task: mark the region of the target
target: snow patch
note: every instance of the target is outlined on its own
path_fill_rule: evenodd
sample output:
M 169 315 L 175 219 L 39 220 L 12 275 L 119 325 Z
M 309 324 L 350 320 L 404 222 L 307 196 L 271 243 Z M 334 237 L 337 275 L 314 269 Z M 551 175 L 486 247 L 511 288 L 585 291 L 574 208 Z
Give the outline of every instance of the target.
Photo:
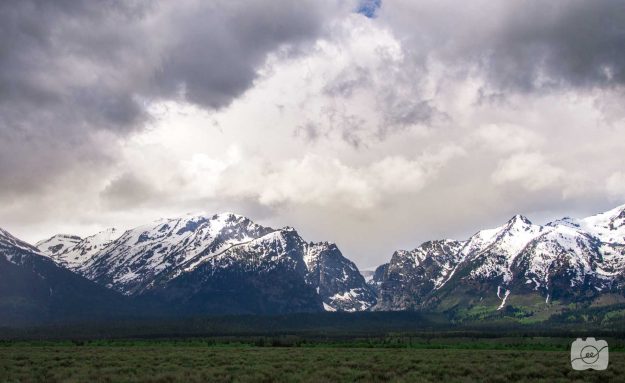
M 507 290 L 506 288 L 504 296 L 500 305 L 497 309 L 498 310 L 502 310 L 500 309 L 504 308 L 506 301 L 510 293 L 510 290 Z M 499 286 L 498 288 L 498 297 L 499 295 Z

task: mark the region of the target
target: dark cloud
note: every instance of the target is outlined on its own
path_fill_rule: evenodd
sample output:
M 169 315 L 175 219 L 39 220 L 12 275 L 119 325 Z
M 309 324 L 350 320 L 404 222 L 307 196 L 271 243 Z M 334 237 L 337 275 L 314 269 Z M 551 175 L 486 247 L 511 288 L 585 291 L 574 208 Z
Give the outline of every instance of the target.
M 106 186 L 100 195 L 103 201 L 111 208 L 115 209 L 136 208 L 146 203 L 159 196 L 159 194 L 149 182 L 142 179 L 138 175 L 130 173 L 124 173 Z
M 146 109 L 150 102 L 162 100 L 184 100 L 209 109 L 224 107 L 250 87 L 269 53 L 294 54 L 321 33 L 324 25 L 339 8 L 328 1 L 217 1 L 205 2 L 192 0 L 175 2 L 138 0 L 134 1 L 110 0 L 96 3 L 78 0 L 48 1 L 4 1 L 0 6 L 0 181 L 3 186 L 2 194 L 10 193 L 13 185 L 21 190 L 36 189 L 41 182 L 49 181 L 81 160 L 81 153 L 91 152 L 93 160 L 100 158 L 114 160 L 115 147 L 106 147 L 99 133 L 121 137 L 143 128 L 150 119 Z M 109 146 L 116 140 L 108 139 Z
M 481 62 L 485 69 L 501 86 L 527 90 L 565 86 L 578 87 L 608 87 L 625 84 L 625 4 L 619 0 L 602 0 L 600 1 L 531 2 L 514 7 L 510 13 L 509 25 L 496 35 L 491 50 Z
M 198 0 L 6 1 L 0 2 L 0 223 L 31 241 L 61 231 L 88 235 L 109 225 L 132 226 L 161 217 L 202 210 L 210 212 L 234 210 L 273 226 L 295 225 L 307 239 L 337 241 L 349 256 L 368 266 L 386 261 L 394 249 L 415 246 L 422 240 L 445 237 L 465 238 L 477 229 L 498 226 L 513 214 L 523 213 L 540 222 L 563 215 L 583 216 L 621 204 L 623 193 L 625 98 L 622 0 L 510 0 L 506 1 L 406 0 L 380 1 L 330 0 Z M 467 155 L 449 162 L 438 159 L 438 147 L 456 146 Z M 419 160 L 442 163 L 432 171 L 419 165 Z M 173 101 L 194 104 L 177 106 L 159 101 Z M 373 19 L 352 13 L 356 9 Z M 202 113 L 221 108 L 221 113 Z
M 381 17 L 406 43 L 407 52 L 412 56 L 412 65 L 424 66 L 428 59 L 436 59 L 454 71 L 474 74 L 478 73 L 488 80 L 494 92 L 503 90 L 528 92 L 540 90 L 621 86 L 625 84 L 625 7 L 622 0 L 603 0 L 595 1 L 573 0 L 537 1 L 514 0 L 496 4 L 486 1 L 459 4 L 451 1 L 394 2 L 386 4 L 381 10 Z
M 256 70 L 264 62 L 267 53 L 283 47 L 288 51 L 296 49 L 298 44 L 311 40 L 319 34 L 325 14 L 324 2 L 320 2 L 317 7 L 314 2 L 264 1 L 243 2 L 239 1 L 219 1 L 217 2 L 200 2 L 181 11 L 176 10 L 172 16 L 174 28 L 178 28 L 159 70 L 156 74 L 156 86 L 168 97 L 180 91 L 187 100 L 202 106 L 217 108 L 227 105 L 235 97 L 241 94 L 249 87 L 256 76 Z

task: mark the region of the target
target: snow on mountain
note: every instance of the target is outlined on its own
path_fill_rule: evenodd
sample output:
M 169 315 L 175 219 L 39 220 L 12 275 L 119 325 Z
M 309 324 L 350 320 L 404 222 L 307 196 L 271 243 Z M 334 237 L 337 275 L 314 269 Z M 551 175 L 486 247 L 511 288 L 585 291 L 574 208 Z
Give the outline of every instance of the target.
M 399 250 L 394 253 L 389 264 L 381 272 L 377 270 L 374 279 L 379 296 L 377 309 L 386 310 L 393 310 L 416 309 L 423 303 L 422 298 L 431 292 L 441 287 L 453 274 L 457 265 L 463 257 L 461 250 L 466 243 L 450 240 L 427 241 L 412 251 Z
M 334 244 L 305 242 L 293 228 L 274 229 L 261 226 L 242 216 L 230 213 L 209 216 L 201 215 L 161 220 L 123 232 L 111 229 L 83 239 L 71 236 L 56 236 L 37 244 L 39 249 L 58 263 L 98 283 L 128 295 L 154 294 L 167 290 L 166 296 L 182 298 L 174 292 L 186 291 L 194 297 L 188 300 L 194 304 L 203 304 L 199 297 L 217 299 L 216 290 L 241 303 L 255 301 L 256 309 L 289 310 L 279 303 L 278 296 L 304 310 L 323 309 L 330 311 L 360 311 L 372 308 L 386 310 L 416 309 L 438 304 L 447 297 L 494 296 L 501 310 L 519 294 L 541 294 L 546 300 L 586 298 L 609 292 L 622 293 L 625 289 L 625 205 L 584 219 L 563 218 L 541 226 L 518 214 L 499 227 L 480 231 L 464 241 L 447 240 L 429 241 L 410 251 L 396 251 L 389 262 L 377 268 L 368 282 Z M 3 242 L 32 249 L 29 245 L 0 232 L 0 247 Z M 221 291 L 219 280 L 230 285 L 230 291 Z M 285 297 L 290 285 L 298 297 Z M 250 298 L 248 288 L 259 290 L 255 298 Z M 271 281 L 278 281 L 281 287 L 271 290 Z M 268 302 L 263 300 L 260 291 L 272 297 Z
M 319 311 L 323 310 L 322 298 L 315 287 L 306 280 L 308 271 L 303 259 L 306 243 L 291 227 L 273 231 L 254 239 L 229 246 L 210 257 L 204 257 L 202 262 L 195 264 L 193 268 L 181 267 L 168 274 L 161 274 L 141 295 L 176 305 L 184 312 L 229 313 L 259 313 L 263 314 L 297 312 Z
M 75 246 L 83 240 L 78 236 L 62 234 L 52 236 L 52 237 L 38 242 L 34 245 L 40 250 L 51 256 L 64 253 L 66 250 Z
M 53 252 L 56 239 L 41 242 L 41 250 L 60 264 L 98 283 L 128 295 L 135 295 L 161 288 L 174 279 L 193 272 L 200 267 L 210 274 L 219 268 L 223 269 L 232 268 L 242 272 L 257 273 L 266 272 L 278 267 L 286 267 L 296 271 L 306 283 L 313 286 L 323 302 L 333 310 L 351 311 L 367 309 L 375 302 L 375 297 L 353 263 L 343 257 L 336 245 L 307 243 L 291 227 L 277 230 L 259 225 L 245 217 L 231 213 L 225 213 L 208 217 L 203 215 L 161 220 L 129 230 L 123 233 L 113 229 L 88 237 L 71 247 Z
M 231 267 L 234 265 L 247 271 L 260 272 L 260 273 L 269 271 L 274 268 L 281 266 L 300 271 L 302 274 L 306 274 L 306 266 L 303 261 L 302 249 L 305 243 L 292 228 L 284 228 L 286 229 L 272 231 L 260 237 L 229 247 L 223 251 L 211 257 L 204 257 L 204 264 L 210 264 L 213 270 Z M 184 271 L 191 271 L 197 267 L 197 263 L 193 262 L 193 267 L 186 267 Z
M 375 295 L 354 263 L 345 258 L 335 244 L 326 242 L 306 244 L 304 252 L 304 260 L 308 270 L 307 281 L 316 287 L 323 300 L 324 307 L 330 307 L 332 311 L 361 311 L 369 309 L 376 301 Z
M 160 274 L 167 274 L 183 264 L 191 263 L 190 268 L 233 244 L 239 244 L 268 233 L 272 230 L 255 224 L 248 219 L 238 215 L 227 213 L 210 217 L 200 216 L 190 216 L 179 218 L 161 220 L 129 230 L 110 242 L 102 241 L 97 249 L 77 267 L 78 271 L 90 279 L 129 295 L 141 292 Z
M 554 226 L 545 226 L 542 234 L 525 247 L 518 257 L 515 268 L 517 276 L 517 284 L 521 284 L 525 287 L 542 292 L 543 295 L 554 294 L 553 290 L 557 287 L 561 290 L 558 294 L 564 294 L 569 289 L 579 290 L 583 288 L 585 284 L 590 283 L 599 289 L 602 287 L 597 267 L 601 261 L 601 256 L 598 252 L 597 239 L 586 233 L 567 225 L 558 225 Z
M 490 285 L 504 305 L 510 294 L 536 291 L 545 296 L 553 298 L 614 291 L 622 291 L 625 285 L 625 205 L 604 213 L 583 219 L 563 218 L 544 225 L 537 225 L 520 215 L 515 216 L 502 226 L 478 232 L 466 241 L 429 241 L 411 252 L 399 251 L 394 253 L 386 270 L 373 282 L 378 286 L 379 296 L 378 309 L 403 309 L 426 304 L 433 298 L 437 303 L 436 292 L 448 283 L 471 286 Z M 443 243 L 453 243 L 454 246 L 442 247 Z M 426 268 L 424 264 L 438 266 Z
M 76 272 L 80 272 L 84 266 L 94 258 L 98 253 L 104 249 L 120 236 L 122 232 L 115 228 L 110 228 L 83 239 L 77 236 L 59 235 L 55 235 L 49 239 L 37 242 L 37 248 L 46 255 L 62 266 Z
M 322 302 L 325 309 L 331 311 L 360 311 L 368 309 L 375 303 L 375 296 L 369 288 L 355 265 L 343 256 L 337 246 L 326 242 L 314 243 L 304 241 L 293 228 L 287 227 L 282 229 L 273 231 L 261 237 L 229 246 L 224 250 L 211 256 L 204 254 L 200 257 L 196 257 L 182 266 L 183 272 L 190 273 L 199 268 L 204 268 L 204 274 L 220 273 L 225 269 L 235 269 L 241 272 L 260 274 L 269 273 L 279 268 L 289 270 L 300 275 L 303 280 L 316 291 Z M 183 275 L 179 271 L 176 276 Z
M 69 320 L 88 320 L 96 317 L 101 319 L 129 313 L 131 309 L 124 297 L 92 282 L 62 267 L 34 247 L 18 239 L 0 228 L 0 326 L 20 326 L 47 323 L 65 323 Z
M 0 256 L 4 256 L 4 258 L 10 262 L 15 263 L 19 261 L 15 256 L 22 252 L 40 254 L 39 250 L 31 245 L 15 237 L 8 232 L 0 228 Z
M 579 227 L 592 235 L 598 238 L 604 243 L 613 244 L 611 243 L 621 244 L 625 243 L 625 205 L 623 205 L 606 212 L 582 219 L 578 221 Z
M 470 276 L 474 278 L 493 278 L 502 277 L 504 283 L 512 281 L 512 273 L 511 268 L 516 258 L 529 242 L 534 239 L 543 232 L 543 227 L 539 225 L 534 225 L 526 218 L 517 214 L 504 225 L 496 229 L 493 236 L 474 249 L 468 255 L 481 258 L 481 264 L 476 268 L 472 270 Z

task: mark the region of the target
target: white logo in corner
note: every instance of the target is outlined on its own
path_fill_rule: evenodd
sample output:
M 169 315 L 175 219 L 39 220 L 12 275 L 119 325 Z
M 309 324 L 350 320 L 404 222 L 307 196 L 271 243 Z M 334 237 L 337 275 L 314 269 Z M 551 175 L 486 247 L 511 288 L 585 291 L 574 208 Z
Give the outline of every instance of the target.
M 605 340 L 597 340 L 589 336 L 585 341 L 578 337 L 572 344 L 571 349 L 571 365 L 574 370 L 585 370 L 589 369 L 600 370 L 607 370 L 609 358 L 608 345 Z

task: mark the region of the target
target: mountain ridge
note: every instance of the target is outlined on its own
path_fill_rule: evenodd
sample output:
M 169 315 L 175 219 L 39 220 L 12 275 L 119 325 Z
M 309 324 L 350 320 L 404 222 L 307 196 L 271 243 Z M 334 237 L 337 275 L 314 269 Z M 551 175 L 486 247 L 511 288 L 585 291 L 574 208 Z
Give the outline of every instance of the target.
M 67 246 L 61 250 L 49 245 L 58 242 L 57 236 L 39 242 L 43 251 L 58 263 L 91 280 L 129 296 L 159 294 L 153 291 L 163 288 L 180 288 L 173 280 L 194 272 L 199 267 L 214 274 L 219 260 L 221 268 L 235 270 L 239 273 L 254 273 L 296 253 L 298 266 L 291 265 L 303 282 L 312 287 L 320 297 L 320 302 L 310 304 L 320 309 L 346 311 L 365 310 L 375 303 L 375 297 L 354 264 L 343 256 L 336 245 L 326 242 L 313 243 L 304 241 L 292 227 L 275 229 L 258 225 L 246 217 L 232 213 L 211 215 L 190 215 L 178 218 L 162 219 L 121 232 L 110 230 L 87 237 L 73 246 Z M 275 250 L 276 255 L 268 264 L 258 265 L 262 269 L 255 270 L 246 258 L 236 255 L 240 252 L 259 259 L 267 252 Z M 272 236 L 284 239 L 271 242 L 266 248 L 260 245 Z M 259 250 L 250 251 L 249 246 L 259 246 Z
M 96 318 L 108 319 L 119 315 L 132 316 L 138 313 L 123 296 L 96 284 L 62 267 L 30 245 L 16 238 L 6 231 L 0 228 L 0 326 L 20 326 L 47 323 L 65 323 Z
M 487 306 L 502 311 L 515 295 L 526 297 L 534 295 L 533 301 L 537 301 L 539 296 L 546 304 L 558 298 L 562 304 L 586 300 L 591 301 L 600 295 L 609 293 L 623 296 L 625 284 L 625 204 L 606 212 L 580 219 L 565 218 L 537 226 L 524 216 L 516 215 L 499 227 L 479 231 L 464 241 L 447 240 L 425 242 L 413 250 L 395 252 L 385 270 L 381 270 L 370 284 L 378 293 L 379 298 L 374 310 L 430 309 L 457 310 L 463 306 L 462 299 L 471 301 L 470 307 Z M 424 262 L 434 265 L 446 259 L 445 266 L 423 268 Z M 440 251 L 441 243 L 447 243 L 447 251 Z M 432 247 L 432 243 L 439 243 L 439 252 Z M 471 295 L 478 296 L 478 301 L 472 300 Z M 414 269 L 420 269 L 420 273 L 415 274 Z
M 258 225 L 246 217 L 232 213 L 163 219 L 125 231 L 109 230 L 77 241 L 77 237 L 65 235 L 38 242 L 41 251 L 60 264 L 100 284 L 129 296 L 143 296 L 168 302 L 183 301 L 190 313 L 193 306 L 203 306 L 209 312 L 217 312 L 227 306 L 226 296 L 234 303 L 228 308 L 240 312 L 345 311 L 368 311 L 436 310 L 454 314 L 522 310 L 522 314 L 546 311 L 552 314 L 567 304 L 583 302 L 590 304 L 606 294 L 625 301 L 625 205 L 581 219 L 566 217 L 540 225 L 532 223 L 527 217 L 517 214 L 498 227 L 478 231 L 465 240 L 428 240 L 412 250 L 396 250 L 389 262 L 379 266 L 365 280 L 354 263 L 343 256 L 336 244 L 328 242 L 307 242 L 291 227 L 275 229 Z

